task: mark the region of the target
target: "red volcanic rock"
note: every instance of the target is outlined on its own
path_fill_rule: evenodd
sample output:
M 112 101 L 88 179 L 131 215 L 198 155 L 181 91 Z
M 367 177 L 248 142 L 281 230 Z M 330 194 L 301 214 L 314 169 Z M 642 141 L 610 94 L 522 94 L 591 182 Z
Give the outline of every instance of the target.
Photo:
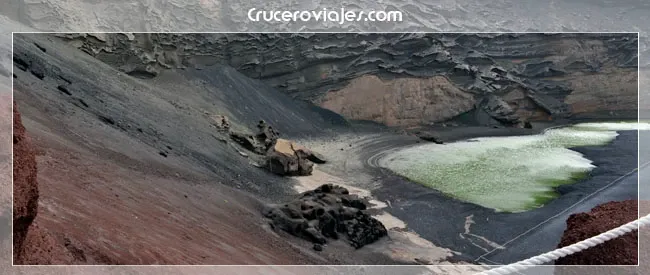
M 70 254 L 70 253 L 62 244 L 57 242 L 46 230 L 38 225 L 38 222 L 34 222 L 29 227 L 21 250 L 20 251 L 18 259 L 13 263 L 17 265 L 48 265 L 57 264 L 55 265 L 73 264 L 73 259 Z M 79 264 L 84 264 L 83 262 L 79 262 Z M 39 221 L 37 217 L 35 221 Z
M 38 198 L 39 194 L 36 179 L 37 172 L 36 167 L 35 154 L 31 147 L 22 124 L 15 102 L 13 111 L 14 119 L 13 144 L 14 148 L 13 169 L 14 178 L 13 185 L 14 200 L 13 207 L 13 235 L 14 240 L 13 244 L 14 252 L 14 260 L 16 264 L 21 257 L 22 246 L 26 237 L 28 229 L 37 214 Z
M 638 204 L 637 200 L 627 200 L 618 202 L 610 202 L 597 206 L 587 213 L 579 213 L 571 215 L 567 221 L 567 227 L 561 240 L 558 247 L 562 247 L 570 245 L 597 235 L 637 219 L 638 215 Z M 638 231 L 636 230 L 625 235 L 572 255 L 558 259 L 555 263 L 557 265 L 636 265 L 638 262 Z
M 72 262 L 72 256 L 43 229 L 38 226 L 34 221 L 37 215 L 39 194 L 38 190 L 36 160 L 34 151 L 27 136 L 15 103 L 14 101 L 14 121 L 13 142 L 14 146 L 13 171 L 14 175 L 13 230 L 14 238 L 13 249 L 14 264 L 18 265 L 27 264 L 33 265 L 40 264 L 68 264 Z

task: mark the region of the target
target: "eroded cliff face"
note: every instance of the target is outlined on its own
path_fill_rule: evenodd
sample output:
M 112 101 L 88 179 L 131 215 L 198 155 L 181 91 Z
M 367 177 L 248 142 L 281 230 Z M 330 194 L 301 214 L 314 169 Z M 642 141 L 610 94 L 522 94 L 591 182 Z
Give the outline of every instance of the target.
M 250 77 L 258 79 L 294 97 L 313 102 L 344 115 L 349 119 L 369 120 L 395 126 L 414 126 L 444 121 L 465 113 L 466 122 L 487 125 L 518 125 L 527 120 L 546 120 L 573 115 L 587 117 L 591 116 L 622 117 L 637 113 L 637 34 L 140 34 L 66 35 L 58 35 L 93 56 L 135 77 L 154 78 L 163 70 L 193 67 L 200 68 L 223 62 Z

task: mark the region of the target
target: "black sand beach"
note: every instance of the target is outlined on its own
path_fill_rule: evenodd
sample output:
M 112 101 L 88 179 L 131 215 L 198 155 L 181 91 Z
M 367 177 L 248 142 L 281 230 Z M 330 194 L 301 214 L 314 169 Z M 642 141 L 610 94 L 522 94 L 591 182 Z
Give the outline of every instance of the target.
M 564 222 L 570 213 L 583 212 L 603 202 L 637 198 L 637 178 L 634 170 L 637 166 L 637 131 L 621 131 L 613 142 L 605 146 L 581 147 L 572 149 L 583 154 L 597 166 L 587 178 L 574 184 L 562 186 L 557 189 L 561 196 L 540 208 L 520 213 L 497 213 L 491 209 L 449 198 L 437 191 L 409 181 L 385 169 L 373 168 L 380 175 L 381 187 L 372 193 L 381 201 L 389 201 L 391 206 L 385 210 L 407 223 L 408 227 L 435 244 L 462 253 L 453 258 L 458 260 L 469 261 L 479 260 L 480 263 L 497 264 L 510 263 L 543 253 L 554 249 L 559 241 L 565 226 Z M 470 225 L 468 234 L 464 234 L 466 230 L 466 220 L 470 218 L 474 223 Z

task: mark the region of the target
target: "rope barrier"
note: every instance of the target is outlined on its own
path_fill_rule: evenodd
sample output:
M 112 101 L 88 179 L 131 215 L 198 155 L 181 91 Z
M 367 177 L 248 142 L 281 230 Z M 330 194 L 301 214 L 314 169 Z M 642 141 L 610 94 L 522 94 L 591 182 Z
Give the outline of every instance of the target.
M 518 272 L 536 265 L 547 263 L 598 245 L 615 238 L 622 236 L 639 228 L 641 226 L 645 226 L 650 225 L 650 215 L 646 215 L 646 216 L 595 236 L 571 245 L 564 247 L 524 260 L 511 264 L 478 273 L 476 275 L 505 275 Z

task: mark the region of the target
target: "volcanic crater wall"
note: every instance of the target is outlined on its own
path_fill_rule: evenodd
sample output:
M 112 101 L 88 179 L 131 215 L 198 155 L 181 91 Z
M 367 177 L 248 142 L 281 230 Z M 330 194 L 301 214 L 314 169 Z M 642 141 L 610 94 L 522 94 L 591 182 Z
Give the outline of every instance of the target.
M 414 126 L 451 120 L 463 116 L 465 122 L 484 125 L 519 125 L 524 121 L 548 120 L 559 117 L 635 117 L 637 112 L 638 34 L 621 33 L 597 34 L 420 34 L 63 34 L 59 36 L 91 55 L 131 75 L 144 78 L 154 78 L 166 69 L 203 68 L 216 64 L 228 64 L 247 76 L 261 80 L 293 97 L 312 102 L 354 120 L 369 120 L 392 126 Z

